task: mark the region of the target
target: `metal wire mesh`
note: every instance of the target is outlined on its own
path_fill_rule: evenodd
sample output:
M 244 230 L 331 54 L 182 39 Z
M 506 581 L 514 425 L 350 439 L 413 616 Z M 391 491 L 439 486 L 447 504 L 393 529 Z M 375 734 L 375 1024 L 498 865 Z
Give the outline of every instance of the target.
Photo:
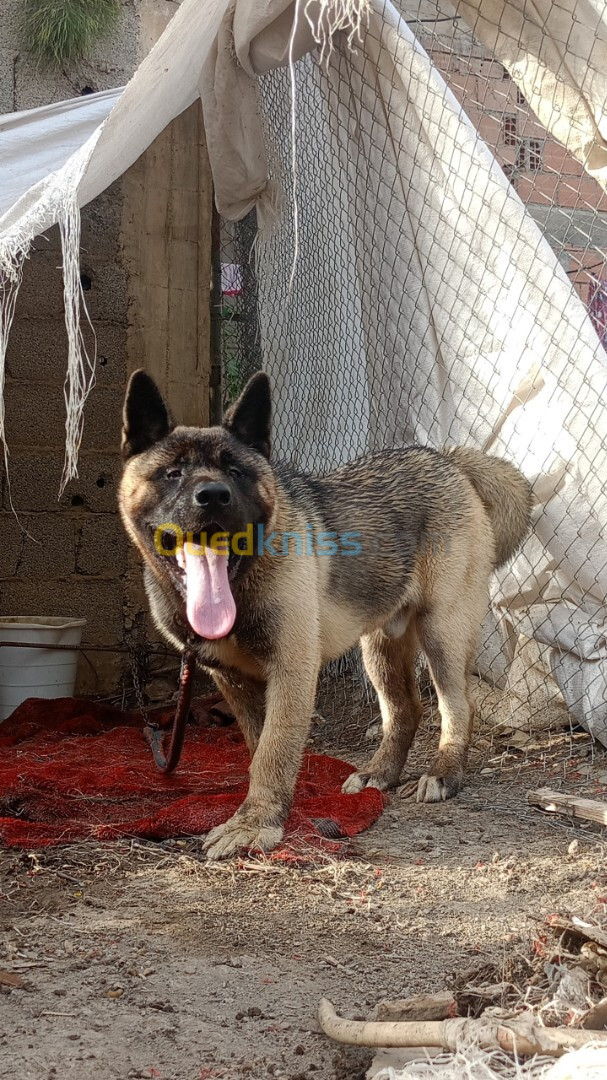
M 469 359 L 491 319 L 495 297 L 474 260 L 459 278 L 453 272 L 453 232 L 441 228 L 441 214 L 457 216 L 458 206 L 436 209 L 434 188 L 436 166 L 423 139 L 423 119 L 414 107 L 402 115 L 396 75 L 391 89 L 378 93 L 378 37 L 368 30 L 356 45 L 356 62 L 341 48 L 327 66 L 310 54 L 294 65 L 295 98 L 293 103 L 290 71 L 279 68 L 259 80 L 272 178 L 279 192 L 277 221 L 254 246 L 256 223 L 252 216 L 236 227 L 224 222 L 222 260 L 240 267 L 241 291 L 226 303 L 223 361 L 225 398 L 232 398 L 252 371 L 263 366 L 272 374 L 276 390 L 275 452 L 305 469 L 322 471 L 367 451 L 412 443 L 486 445 L 495 429 L 495 371 L 503 360 L 488 346 L 475 362 L 426 378 L 426 349 L 436 329 L 453 340 L 456 353 Z M 455 146 L 449 165 L 464 180 L 489 148 L 498 165 L 488 167 L 486 208 L 496 196 L 490 169 L 500 167 L 583 301 L 600 340 L 607 346 L 607 197 L 583 166 L 543 127 L 503 65 L 444 0 L 405 0 L 395 6 L 464 110 L 476 133 L 473 150 Z M 506 671 L 496 659 L 503 614 L 484 628 L 481 650 L 486 679 L 477 692 L 481 714 L 516 728 L 556 732 L 580 722 L 588 726 L 598 698 L 605 698 L 601 648 L 585 650 L 579 610 L 592 613 L 599 626 L 606 590 L 602 543 L 587 539 L 588 562 L 578 577 L 569 625 L 555 643 L 550 615 L 530 628 L 523 609 L 508 612 L 510 636 L 518 641 L 514 659 Z M 332 667 L 321 688 L 320 711 L 356 725 L 359 741 L 378 708 L 356 660 Z M 429 310 L 422 294 L 410 296 L 412 262 L 419 258 L 415 244 L 404 241 L 407 208 L 413 206 L 424 228 L 433 234 L 430 246 L 434 274 L 441 265 L 438 309 Z M 584 533 L 577 511 L 574 528 L 562 528 L 563 543 L 548 568 L 534 559 L 540 545 L 527 549 L 518 570 L 549 600 L 556 595 L 545 583 L 571 571 L 571 546 Z M 533 263 L 537 311 L 554 302 L 550 281 L 553 272 L 539 233 L 520 239 Z M 575 438 L 577 400 L 560 392 L 547 401 Z M 408 191 L 394 163 L 415 132 L 419 135 Z M 477 226 L 488 248 L 500 248 L 500 226 L 490 212 L 479 215 Z M 603 461 L 581 453 L 589 490 L 604 490 Z M 438 103 L 416 87 L 416 106 L 435 112 Z M 520 319 L 528 319 L 527 346 L 534 349 L 534 322 L 521 308 Z M 590 504 L 587 521 L 600 530 L 600 512 Z M 566 311 L 554 336 L 572 333 Z M 561 519 L 549 523 L 558 533 L 568 514 L 566 500 Z M 472 313 L 463 322 L 459 309 L 464 297 Z M 403 133 L 401 146 L 387 145 L 397 129 Z M 419 82 L 414 49 L 409 77 Z M 386 25 L 394 26 L 394 9 L 386 4 Z M 539 539 L 544 536 L 541 512 L 534 525 Z M 511 447 L 520 449 L 522 434 L 515 429 Z M 597 417 L 584 416 L 582 423 L 598 424 Z M 511 318 L 520 317 L 513 302 Z
M 254 209 L 242 220 L 235 223 L 226 221 L 222 222 L 220 237 L 220 249 L 222 273 L 221 337 L 222 355 L 222 381 L 224 406 L 233 401 L 253 373 L 262 367 L 262 358 L 257 309 L 257 286 L 254 245 L 257 232 L 256 213 Z

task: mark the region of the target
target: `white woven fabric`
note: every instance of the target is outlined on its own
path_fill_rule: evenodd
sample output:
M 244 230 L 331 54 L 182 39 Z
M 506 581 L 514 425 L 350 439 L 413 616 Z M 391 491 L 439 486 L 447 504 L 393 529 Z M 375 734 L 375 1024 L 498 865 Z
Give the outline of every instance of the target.
M 429 1052 L 425 1059 L 422 1052 L 410 1052 L 407 1056 L 417 1058 L 403 1063 L 402 1067 L 381 1063 L 382 1051 L 377 1056 L 378 1066 L 372 1065 L 367 1074 L 367 1080 L 602 1080 L 607 1073 L 607 1050 L 598 1048 L 590 1048 L 567 1053 L 556 1062 L 552 1059 L 540 1058 L 516 1062 L 509 1056 L 500 1052 L 492 1053 L 473 1046 L 464 1048 L 456 1054 Z M 400 1051 L 383 1052 L 398 1058 Z

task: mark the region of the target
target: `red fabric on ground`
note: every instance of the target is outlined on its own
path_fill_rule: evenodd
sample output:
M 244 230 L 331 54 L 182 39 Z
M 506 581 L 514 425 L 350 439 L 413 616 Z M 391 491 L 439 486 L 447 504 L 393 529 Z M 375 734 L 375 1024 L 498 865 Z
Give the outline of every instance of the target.
M 31 848 L 85 839 L 107 840 L 125 836 L 159 839 L 203 834 L 232 815 L 247 793 L 249 756 L 236 724 L 222 725 L 221 716 L 210 711 L 217 702 L 216 696 L 193 703 L 194 723 L 188 725 L 182 757 L 176 772 L 167 777 L 157 769 L 143 734 L 142 717 L 84 699 L 28 699 L 0 727 L 0 838 L 6 845 Z M 374 788 L 352 795 L 341 794 L 341 786 L 353 767 L 330 757 L 306 754 L 297 786 L 293 809 L 287 823 L 286 840 L 300 838 L 323 845 L 321 834 L 350 837 L 369 827 L 382 813 L 383 796 Z M 172 723 L 172 713 L 165 710 L 149 714 L 154 721 L 166 725 Z

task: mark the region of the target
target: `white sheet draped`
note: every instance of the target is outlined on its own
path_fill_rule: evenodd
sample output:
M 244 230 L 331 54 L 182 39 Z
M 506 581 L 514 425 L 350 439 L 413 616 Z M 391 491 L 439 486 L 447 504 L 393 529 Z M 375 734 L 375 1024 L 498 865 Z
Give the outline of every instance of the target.
M 11 208 L 30 188 L 62 168 L 105 120 L 123 91 L 121 87 L 16 113 L 0 116 L 0 138 L 1 158 L 0 181 L 0 220 Z M 8 232 L 8 219 L 3 228 Z
M 127 170 L 171 120 L 197 99 L 200 68 L 205 61 L 228 5 L 228 0 L 186 0 L 117 100 L 106 118 L 75 145 L 75 137 L 67 137 L 64 124 L 58 134 L 62 149 L 57 149 L 58 168 L 40 179 L 37 169 L 28 179 L 28 186 L 0 218 L 0 438 L 4 440 L 4 417 L 3 398 L 6 349 L 24 262 L 34 237 L 58 222 L 61 229 L 64 271 L 64 289 L 68 343 L 66 401 L 66 460 L 62 485 L 77 475 L 77 456 L 82 430 L 82 410 L 94 379 L 94 367 L 84 354 L 79 330 L 80 290 L 78 266 L 80 238 L 78 208 L 90 201 Z M 0 134 L 0 156 L 5 136 L 14 153 L 15 130 L 9 118 Z M 66 103 L 61 114 L 65 117 L 73 104 L 74 114 L 80 121 L 83 113 L 72 103 Z M 89 107 L 99 108 L 98 96 Z

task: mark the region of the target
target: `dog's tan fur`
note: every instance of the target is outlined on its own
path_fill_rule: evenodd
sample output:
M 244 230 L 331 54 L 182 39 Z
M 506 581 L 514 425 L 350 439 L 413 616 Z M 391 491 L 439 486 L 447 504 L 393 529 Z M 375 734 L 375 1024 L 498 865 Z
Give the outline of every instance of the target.
M 473 705 L 469 682 L 492 571 L 512 556 L 528 530 L 531 501 L 529 485 L 511 464 L 463 447 L 441 454 L 422 448 L 386 452 L 349 464 L 324 477 L 304 477 L 269 465 L 269 390 L 263 374 L 251 381 L 221 429 L 172 428 L 157 390 L 138 372 L 130 386 L 125 407 L 125 466 L 119 502 L 125 526 L 144 558 L 146 585 L 155 622 L 170 641 L 183 648 L 189 633 L 176 576 L 155 556 L 149 534 L 149 524 L 176 519 L 170 512 L 189 506 L 186 481 L 181 495 L 168 496 L 161 472 L 176 460 L 187 460 L 188 477 L 227 477 L 225 461 L 236 458 L 249 477 L 247 485 L 231 482 L 240 514 L 231 531 L 253 516 L 268 531 L 303 533 L 312 524 L 315 537 L 324 530 L 361 532 L 364 547 L 360 556 L 255 555 L 232 581 L 238 614 L 233 633 L 219 641 L 197 640 L 198 653 L 237 717 L 252 756 L 248 797 L 232 819 L 212 831 L 205 844 L 210 857 L 219 858 L 246 846 L 268 850 L 280 840 L 309 731 L 320 667 L 360 642 L 366 669 L 379 697 L 383 726 L 382 744 L 367 765 L 349 777 L 343 789 L 352 793 L 367 785 L 387 789 L 397 784 L 422 713 L 413 669 L 418 650 L 424 651 L 438 696 L 442 730 L 437 755 L 416 789 L 418 801 L 437 801 L 454 795 L 461 785 L 472 731 Z

